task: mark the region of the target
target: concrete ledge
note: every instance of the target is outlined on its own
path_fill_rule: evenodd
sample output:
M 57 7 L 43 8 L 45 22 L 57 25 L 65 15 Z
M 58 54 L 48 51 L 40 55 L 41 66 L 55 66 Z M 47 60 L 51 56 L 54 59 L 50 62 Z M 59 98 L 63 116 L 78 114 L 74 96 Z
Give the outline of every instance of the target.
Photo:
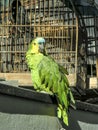
M 49 116 L 35 115 L 29 115 L 13 114 L 9 114 L 1 113 L 0 111 L 0 130 L 61 130 L 62 128 L 62 126 L 59 121 L 58 118 Z
M 94 88 L 98 88 L 98 78 L 96 77 L 91 77 L 89 80 L 89 87 L 90 89 Z
M 17 83 L 21 86 L 28 86 L 26 85 L 31 86 L 33 86 L 31 78 L 31 74 L 29 73 L 0 73 L 0 78 L 4 78 L 6 80 L 12 80 L 16 81 L 15 80 L 19 82 Z

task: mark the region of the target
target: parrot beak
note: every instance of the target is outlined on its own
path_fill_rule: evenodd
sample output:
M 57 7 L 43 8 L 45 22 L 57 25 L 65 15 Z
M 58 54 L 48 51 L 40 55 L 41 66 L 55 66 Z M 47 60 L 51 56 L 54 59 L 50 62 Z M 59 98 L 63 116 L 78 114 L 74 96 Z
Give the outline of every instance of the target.
M 39 47 L 39 52 L 42 53 L 44 52 L 45 48 L 44 44 L 40 44 Z

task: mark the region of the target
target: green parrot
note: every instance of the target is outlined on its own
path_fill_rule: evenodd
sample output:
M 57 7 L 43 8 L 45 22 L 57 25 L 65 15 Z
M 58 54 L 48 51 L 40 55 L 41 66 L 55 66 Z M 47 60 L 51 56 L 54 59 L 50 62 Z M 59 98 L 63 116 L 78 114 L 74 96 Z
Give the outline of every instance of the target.
M 60 117 L 67 126 L 68 124 L 68 111 L 70 104 L 75 104 L 75 100 L 74 100 L 73 96 L 69 87 L 69 83 L 67 78 L 66 76 L 67 72 L 65 68 L 64 68 L 60 65 L 54 61 L 54 59 L 47 55 L 45 49 L 45 39 L 41 37 L 38 37 L 32 40 L 26 53 L 26 58 L 27 64 L 31 71 L 31 75 L 34 88 L 35 89 L 38 91 L 44 91 L 50 94 L 52 94 L 56 96 L 58 105 L 57 111 L 57 115 L 59 119 Z

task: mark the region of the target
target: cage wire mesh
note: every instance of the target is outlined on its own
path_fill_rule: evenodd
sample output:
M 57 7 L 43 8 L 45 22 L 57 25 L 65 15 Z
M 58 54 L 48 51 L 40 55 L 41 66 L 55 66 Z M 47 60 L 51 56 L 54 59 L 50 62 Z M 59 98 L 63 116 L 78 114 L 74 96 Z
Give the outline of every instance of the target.
M 65 4 L 64 0 L 1 0 L 0 3 L 0 72 L 6 73 L 8 72 L 13 73 L 13 72 L 17 73 L 22 72 L 27 72 L 29 71 L 25 60 L 25 54 L 27 50 L 29 44 L 32 39 L 38 36 L 41 36 L 45 38 L 46 42 L 46 47 L 48 54 L 52 56 L 56 61 L 57 62 L 62 65 L 67 69 L 70 74 L 75 73 L 76 69 L 76 64 L 77 52 L 76 48 L 77 44 L 77 37 L 78 33 L 77 28 L 77 19 L 74 11 L 69 7 Z

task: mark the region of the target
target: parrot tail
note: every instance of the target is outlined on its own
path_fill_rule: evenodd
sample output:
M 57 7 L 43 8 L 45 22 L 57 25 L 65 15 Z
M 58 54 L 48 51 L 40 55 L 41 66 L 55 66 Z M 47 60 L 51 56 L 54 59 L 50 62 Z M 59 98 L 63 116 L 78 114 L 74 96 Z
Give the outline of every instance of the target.
M 61 107 L 63 106 L 59 104 L 59 108 L 58 106 L 57 111 L 58 109 L 57 113 L 59 119 L 60 117 L 67 126 L 68 126 L 68 113 L 66 109 Z

